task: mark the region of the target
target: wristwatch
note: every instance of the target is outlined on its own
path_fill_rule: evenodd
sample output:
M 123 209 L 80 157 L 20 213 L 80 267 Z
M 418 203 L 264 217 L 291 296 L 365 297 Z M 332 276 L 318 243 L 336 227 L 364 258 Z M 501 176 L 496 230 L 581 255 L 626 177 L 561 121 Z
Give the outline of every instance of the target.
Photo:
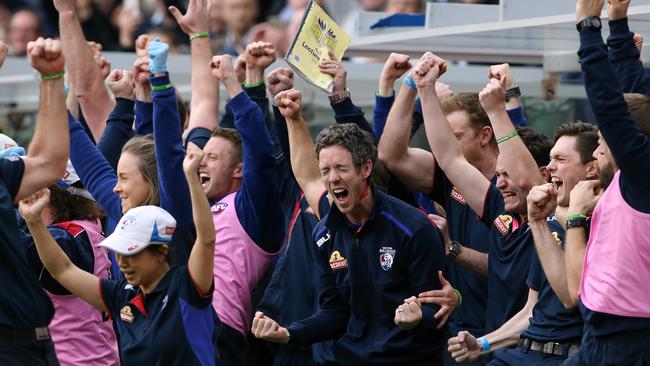
M 351 93 L 350 93 L 349 89 L 346 88 L 346 89 L 340 92 L 334 93 L 329 96 L 329 100 L 331 104 L 336 104 L 341 102 L 346 99 L 351 97 Z
M 583 217 L 579 217 L 575 218 L 568 218 L 566 221 L 566 229 L 576 228 L 581 227 L 586 228 L 587 224 L 587 218 Z
M 576 27 L 578 31 L 582 31 L 584 29 L 588 29 L 599 30 L 602 28 L 602 24 L 601 19 L 597 16 L 590 16 L 583 19 L 576 24 Z
M 510 99 L 514 98 L 519 97 L 521 96 L 521 92 L 519 87 L 518 86 L 515 86 L 506 90 L 505 100 L 507 103 Z
M 460 254 L 462 246 L 458 241 L 451 241 L 447 244 L 448 250 L 447 258 L 451 260 L 452 261 L 454 261 L 459 254 Z

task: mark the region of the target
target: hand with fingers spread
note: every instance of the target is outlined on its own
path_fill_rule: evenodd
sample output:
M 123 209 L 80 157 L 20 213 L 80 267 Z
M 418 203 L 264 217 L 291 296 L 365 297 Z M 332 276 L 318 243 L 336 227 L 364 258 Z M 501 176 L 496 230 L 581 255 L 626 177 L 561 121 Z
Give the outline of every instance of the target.
M 505 97 L 507 89 L 506 85 L 507 83 L 507 77 L 503 77 L 500 79 L 492 78 L 483 90 L 479 94 L 479 100 L 482 107 L 488 114 L 502 110 L 505 110 Z
M 47 206 L 49 205 L 50 201 L 50 191 L 47 187 L 40 190 L 20 201 L 19 208 L 20 215 L 28 222 L 42 222 L 42 213 Z
M 422 319 L 423 313 L 422 315 L 421 305 L 419 300 L 414 296 L 404 300 L 404 304 L 399 305 L 395 312 L 395 316 L 394 321 L 396 325 L 402 329 L 411 329 L 417 326 Z
M 380 95 L 385 96 L 393 95 L 394 82 L 407 72 L 412 66 L 409 55 L 395 53 L 391 53 L 385 63 L 380 76 L 379 85 L 379 91 Z
M 527 207 L 528 217 L 530 222 L 539 221 L 546 221 L 548 216 L 555 211 L 557 204 L 557 193 L 552 183 L 548 183 L 541 185 L 532 187 L 527 198 Z
M 199 33 L 208 32 L 209 26 L 209 9 L 208 0 L 189 0 L 188 8 L 186 14 L 184 15 L 174 6 L 170 6 L 168 9 L 182 30 L 189 36 Z
M 576 0 L 576 20 L 580 21 L 590 16 L 595 16 L 600 17 L 602 9 L 604 4 L 604 0 Z
M 276 104 L 287 121 L 294 121 L 302 119 L 302 114 L 301 110 L 302 104 L 302 95 L 300 91 L 295 89 L 291 89 L 279 93 L 275 98 Z
M 294 80 L 294 75 L 293 71 L 289 68 L 285 68 L 281 67 L 274 70 L 267 76 L 267 88 L 270 94 L 274 97 L 283 91 L 288 90 L 293 88 Z
M 257 311 L 253 320 L 251 331 L 256 338 L 278 343 L 287 343 L 289 340 L 289 333 L 286 328 L 279 326 L 279 324 L 272 319 L 266 316 L 261 312 Z
M 607 0 L 607 5 L 608 3 L 607 10 L 609 21 L 613 21 L 625 18 L 627 15 L 628 8 L 630 4 L 630 0 Z
M 203 150 L 193 143 L 189 141 L 187 148 L 186 155 L 183 162 L 183 169 L 187 177 L 188 176 L 194 176 L 198 177 L 198 170 L 201 162 L 203 158 L 204 154 Z
M 506 80 L 506 90 L 512 88 L 516 86 L 516 82 L 513 77 L 511 72 L 510 65 L 506 63 L 503 64 L 493 65 L 489 67 L 488 72 L 488 80 L 493 79 L 501 80 L 504 79 Z
M 29 42 L 27 46 L 27 51 L 30 65 L 42 75 L 53 75 L 64 71 L 65 63 L 63 54 L 60 42 L 57 40 L 39 38 L 35 41 Z
M 142 34 L 136 39 L 135 44 L 135 49 L 137 57 L 144 57 L 148 55 L 148 48 L 149 44 L 153 39 L 153 37 L 147 34 Z
M 1 39 L 0 42 L 0 67 L 1 69 L 8 53 L 8 47 Z
M 454 360 L 459 363 L 476 361 L 480 358 L 482 349 L 473 335 L 466 331 L 460 331 L 456 337 L 453 337 L 448 340 L 448 351 Z
M 581 181 L 572 189 L 570 194 L 569 213 L 572 214 L 583 214 L 588 216 L 591 215 L 598 201 L 603 195 L 604 191 L 601 187 L 599 181 L 595 180 L 587 180 L 585 181 Z
M 441 271 L 438 271 L 438 275 L 442 288 L 439 290 L 434 290 L 421 293 L 417 296 L 420 303 L 427 303 L 440 305 L 440 308 L 434 316 L 438 321 L 437 329 L 442 328 L 446 323 L 449 317 L 460 305 L 460 299 L 458 295 L 451 284 L 446 280 Z
M 422 55 L 413 69 L 410 74 L 414 81 L 419 92 L 422 93 L 436 93 L 435 84 L 439 77 L 446 72 L 447 66 L 447 62 L 443 59 L 430 52 L 427 52 Z
M 320 72 L 326 74 L 333 76 L 333 84 L 332 95 L 342 92 L 346 90 L 347 76 L 347 72 L 343 66 L 342 66 L 341 62 L 337 60 L 335 55 L 333 51 L 329 50 L 328 54 L 330 59 L 323 58 L 319 64 Z
M 106 84 L 116 98 L 123 98 L 133 100 L 134 98 L 135 84 L 132 72 L 127 70 L 118 69 L 114 69 L 109 75 L 106 80 Z

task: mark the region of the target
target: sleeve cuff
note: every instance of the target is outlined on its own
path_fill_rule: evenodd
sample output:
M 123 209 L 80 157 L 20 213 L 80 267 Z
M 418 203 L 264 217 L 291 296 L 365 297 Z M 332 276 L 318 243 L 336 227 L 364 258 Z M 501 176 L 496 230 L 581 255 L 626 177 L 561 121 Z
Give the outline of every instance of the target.
M 121 117 L 133 117 L 134 111 L 135 101 L 123 98 L 116 98 L 116 105 L 115 107 L 109 116 L 108 120 L 117 119 L 124 119 Z
M 347 98 L 338 103 L 330 103 L 330 104 L 333 109 L 335 113 L 335 115 L 348 115 L 352 114 L 357 113 L 358 109 L 358 107 L 354 105 L 354 104 L 351 99 L 352 98 Z
M 305 329 L 302 325 L 294 323 L 286 328 L 290 335 L 288 345 L 304 345 L 304 341 L 307 333 Z
M 168 72 L 167 74 L 166 72 L 164 76 L 154 77 L 153 75 L 149 77 L 152 87 L 161 86 L 163 86 L 171 83 Z
M 249 109 L 256 106 L 251 100 L 249 96 L 245 92 L 241 92 L 227 102 L 227 106 L 231 109 L 236 117 L 244 113 Z
M 585 29 L 579 32 L 580 42 L 581 48 L 588 46 L 595 45 L 604 44 L 603 38 L 600 30 L 590 29 Z
M 391 96 L 381 96 L 377 94 L 375 96 L 375 104 L 377 107 L 381 107 L 390 106 L 394 103 L 395 97 L 395 93 Z
M 618 33 L 622 33 L 621 34 L 630 32 L 628 21 L 627 17 L 624 18 L 616 20 L 610 20 L 608 24 L 609 24 L 610 32 L 611 35 Z
M 260 84 L 249 86 L 245 85 L 244 83 L 244 88 L 247 94 L 251 97 L 265 97 L 266 95 L 266 86 L 263 82 Z

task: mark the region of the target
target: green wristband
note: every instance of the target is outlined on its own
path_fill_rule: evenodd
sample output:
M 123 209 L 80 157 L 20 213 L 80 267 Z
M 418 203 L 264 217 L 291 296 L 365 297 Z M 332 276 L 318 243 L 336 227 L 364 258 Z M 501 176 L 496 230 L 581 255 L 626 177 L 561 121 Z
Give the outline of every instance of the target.
M 460 307 L 462 303 L 462 296 L 460 292 L 458 291 L 460 290 L 454 289 L 455 292 L 458 297 L 459 301 L 458 306 Z
M 64 76 L 65 72 L 66 71 L 61 71 L 56 73 L 50 74 L 41 74 L 41 79 L 44 80 L 52 80 L 60 78 Z
M 579 219 L 586 219 L 587 217 L 586 215 L 582 214 L 571 214 L 566 217 L 566 220 Z
M 170 89 L 172 86 L 172 84 L 164 84 L 166 85 L 152 86 L 152 91 L 162 91 Z
M 190 42 L 191 41 L 197 38 L 209 38 L 209 36 L 210 36 L 208 32 L 199 32 L 201 33 L 196 33 L 191 35 L 189 38 Z
M 243 85 L 246 88 L 251 88 L 263 85 L 265 84 L 265 82 L 262 78 L 262 80 L 251 83 L 248 83 L 244 82 Z
M 497 139 L 497 144 L 499 144 L 508 140 L 514 137 L 518 136 L 518 132 L 519 131 L 515 130 L 510 133 L 502 137 Z

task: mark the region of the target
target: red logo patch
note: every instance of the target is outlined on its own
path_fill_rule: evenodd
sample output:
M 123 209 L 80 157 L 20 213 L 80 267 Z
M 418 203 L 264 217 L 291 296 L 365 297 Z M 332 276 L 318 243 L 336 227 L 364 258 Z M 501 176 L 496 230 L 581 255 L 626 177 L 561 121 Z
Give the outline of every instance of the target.
M 456 187 L 453 187 L 450 196 L 460 203 L 464 205 L 466 204 L 466 201 L 462 195 L 457 191 Z
M 494 221 L 494 223 L 497 228 L 502 235 L 506 235 L 509 231 L 511 225 L 513 221 L 512 217 L 509 215 L 499 215 Z

